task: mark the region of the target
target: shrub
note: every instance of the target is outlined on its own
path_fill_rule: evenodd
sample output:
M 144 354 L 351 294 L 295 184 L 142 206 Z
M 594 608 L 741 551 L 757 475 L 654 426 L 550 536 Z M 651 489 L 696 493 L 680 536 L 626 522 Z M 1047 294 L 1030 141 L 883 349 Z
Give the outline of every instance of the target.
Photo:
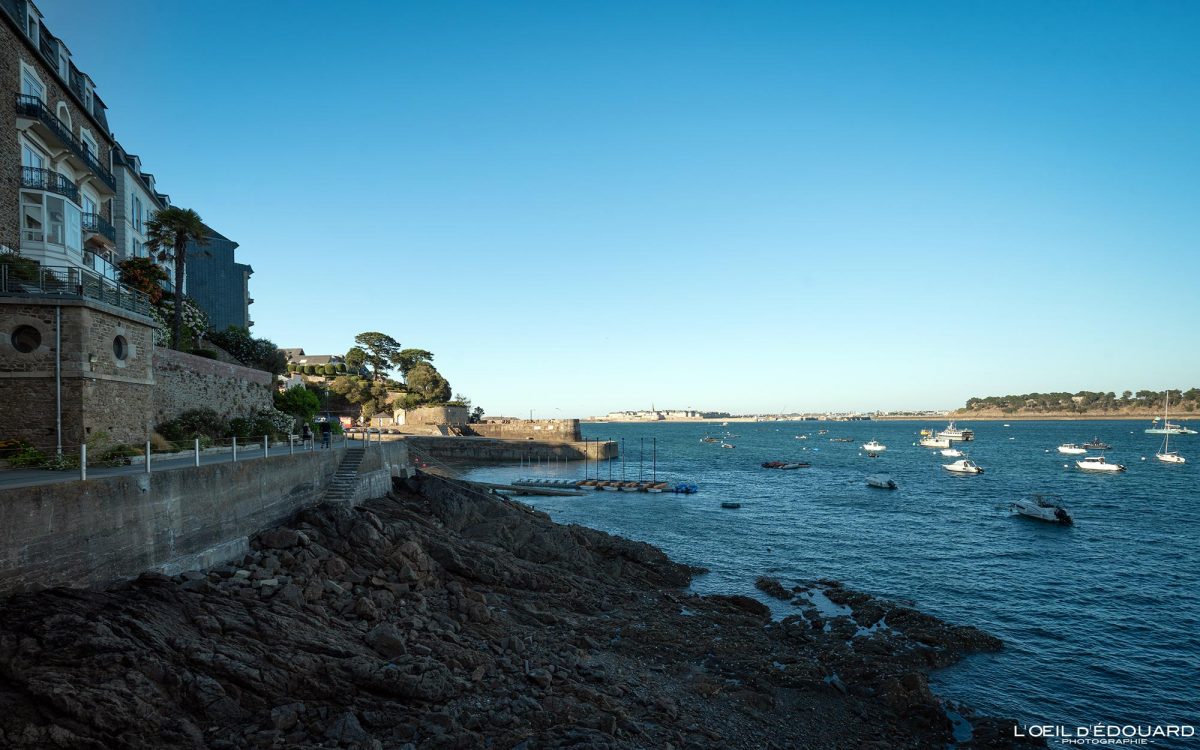
M 212 409 L 198 409 L 185 412 L 174 419 L 159 425 L 156 431 L 168 440 L 175 442 L 191 441 L 197 437 L 205 437 L 214 439 L 224 437 L 229 431 L 229 424 Z
M 316 374 L 316 367 L 313 365 L 304 365 L 304 374 L 312 376 Z
M 288 371 L 288 364 L 285 356 L 274 343 L 267 339 L 254 338 L 247 329 L 231 326 L 223 331 L 209 331 L 207 338 L 215 344 L 226 351 L 245 366 L 265 371 L 275 375 L 281 375 Z
M 39 450 L 23 443 L 20 448 L 8 458 L 9 464 L 12 468 L 35 468 L 44 465 L 47 459 L 46 454 Z
M 347 372 L 348 368 L 345 362 L 337 363 L 335 369 L 337 374 L 343 374 Z
M 320 409 L 320 401 L 317 395 L 303 385 L 297 385 L 283 392 L 276 392 L 274 396 L 274 404 L 277 409 L 285 414 L 299 419 L 303 421 L 311 421 Z
M 328 377 L 336 376 L 336 369 L 335 365 L 331 364 L 325 364 L 322 369 L 323 374 Z

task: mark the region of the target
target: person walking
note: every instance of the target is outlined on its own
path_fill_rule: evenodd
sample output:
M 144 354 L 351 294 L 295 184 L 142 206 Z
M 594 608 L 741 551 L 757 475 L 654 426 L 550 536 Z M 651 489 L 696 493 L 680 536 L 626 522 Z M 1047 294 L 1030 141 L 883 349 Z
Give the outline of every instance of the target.
M 332 427 L 327 419 L 320 424 L 320 431 L 322 438 L 322 448 L 325 449 L 330 448 L 331 444 Z
M 308 449 L 311 445 L 313 438 L 313 433 L 309 425 L 306 422 L 303 426 L 301 435 L 302 441 L 302 449 Z

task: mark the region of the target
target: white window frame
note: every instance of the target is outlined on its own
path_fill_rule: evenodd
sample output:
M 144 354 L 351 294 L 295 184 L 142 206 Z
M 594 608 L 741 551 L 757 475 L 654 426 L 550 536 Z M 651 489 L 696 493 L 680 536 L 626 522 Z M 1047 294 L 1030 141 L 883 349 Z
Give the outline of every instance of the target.
M 22 60 L 20 64 L 22 81 L 21 86 L 22 93 L 24 93 L 24 87 L 25 77 L 27 76 L 37 83 L 41 90 L 39 98 L 45 104 L 47 96 L 47 88 L 45 82 L 37 72 L 35 68 L 29 65 Z
M 80 139 L 83 144 L 88 147 L 90 153 L 97 162 L 100 163 L 98 143 L 92 134 L 90 130 L 81 126 L 80 129 Z
M 58 120 L 67 126 L 68 130 L 73 131 L 73 119 L 71 116 L 69 108 L 65 102 L 61 101 L 56 105 L 55 115 Z M 65 120 L 63 115 L 65 112 Z

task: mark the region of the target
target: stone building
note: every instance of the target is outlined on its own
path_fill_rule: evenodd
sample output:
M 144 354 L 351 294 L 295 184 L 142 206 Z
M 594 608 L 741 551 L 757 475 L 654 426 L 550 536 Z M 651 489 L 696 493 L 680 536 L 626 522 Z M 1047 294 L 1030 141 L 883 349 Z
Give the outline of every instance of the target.
M 9 101 L 0 108 L 0 244 L 48 266 L 101 268 L 116 246 L 112 212 L 117 183 L 109 166 L 113 144 L 103 102 L 96 93 L 92 80 L 73 63 L 69 48 L 46 28 L 36 6 L 27 0 L 0 0 L 0 90 Z
M 235 252 L 240 245 L 206 226 L 209 236 L 205 245 L 188 244 L 185 279 L 186 292 L 207 315 L 212 329 L 223 330 L 231 326 L 249 329 L 253 324 L 248 308 L 254 301 L 249 295 L 248 282 L 253 270 L 249 264 L 236 263 Z
M 0 294 L 0 433 L 47 451 L 62 447 L 72 450 L 103 431 L 112 443 L 142 444 L 152 428 L 154 390 L 153 357 L 154 322 L 149 316 L 149 306 L 144 296 L 129 293 L 116 283 L 85 277 L 79 269 L 72 270 L 61 287 L 50 287 L 42 281 L 22 281 L 24 292 Z M 10 275 L 12 268 L 0 265 L 0 272 Z

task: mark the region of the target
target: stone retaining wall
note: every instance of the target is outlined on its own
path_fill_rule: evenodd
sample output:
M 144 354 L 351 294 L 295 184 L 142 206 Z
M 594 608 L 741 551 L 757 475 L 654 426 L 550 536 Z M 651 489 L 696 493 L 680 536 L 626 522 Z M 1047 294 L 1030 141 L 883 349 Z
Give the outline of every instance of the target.
M 225 418 L 244 417 L 272 407 L 274 378 L 270 373 L 201 357 L 156 346 L 154 353 L 154 379 L 155 383 L 154 424 L 158 425 L 186 411 L 201 408 L 212 408 Z

